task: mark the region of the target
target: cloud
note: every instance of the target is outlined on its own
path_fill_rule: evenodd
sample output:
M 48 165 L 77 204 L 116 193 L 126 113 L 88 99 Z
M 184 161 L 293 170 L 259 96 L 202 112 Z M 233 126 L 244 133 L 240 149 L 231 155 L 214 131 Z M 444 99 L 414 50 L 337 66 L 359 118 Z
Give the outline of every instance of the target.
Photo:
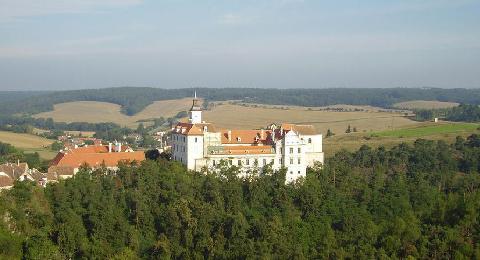
M 22 17 L 41 16 L 54 14 L 73 13 L 78 13 L 91 12 L 100 9 L 126 7 L 141 4 L 144 0 L 69 0 L 65 1 L 59 0 L 0 0 L 0 21 L 10 21 Z

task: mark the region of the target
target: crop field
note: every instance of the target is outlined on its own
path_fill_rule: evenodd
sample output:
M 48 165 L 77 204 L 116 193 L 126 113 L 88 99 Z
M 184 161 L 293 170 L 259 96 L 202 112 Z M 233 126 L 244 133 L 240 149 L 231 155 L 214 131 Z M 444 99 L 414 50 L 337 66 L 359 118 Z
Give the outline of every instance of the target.
M 46 112 L 35 115 L 34 117 L 41 118 L 53 118 L 54 121 L 63 122 L 87 122 L 92 123 L 111 122 L 116 123 L 122 126 L 135 127 L 137 126 L 139 120 L 145 120 L 162 117 L 168 118 L 174 116 L 179 112 L 188 110 L 190 107 L 192 102 L 190 98 L 186 99 L 171 100 L 157 101 L 147 107 L 139 113 L 133 116 L 128 116 L 121 113 L 121 106 L 113 103 L 88 101 L 81 101 L 64 103 L 55 105 L 53 111 Z
M 42 158 L 47 159 L 51 159 L 57 154 L 48 148 L 54 142 L 51 140 L 37 136 L 28 134 L 22 134 L 4 131 L 0 131 L 0 142 L 7 143 L 11 144 L 17 148 L 21 149 L 28 153 L 33 152 L 38 152 Z
M 277 123 L 288 122 L 302 124 L 313 124 L 319 132 L 324 133 L 330 128 L 336 134 L 343 134 L 349 124 L 360 132 L 370 132 L 419 124 L 407 118 L 401 113 L 383 110 L 379 108 L 341 105 L 331 107 L 332 111 L 324 108 L 310 108 L 294 106 L 268 106 L 249 104 L 248 106 L 223 102 L 204 112 L 204 120 L 215 123 L 218 127 L 227 128 L 250 129 L 264 127 L 270 123 Z M 162 116 L 166 118 L 176 115 L 178 112 L 188 110 L 191 105 L 191 98 L 161 101 L 156 102 L 134 116 L 128 116 L 121 113 L 119 105 L 109 103 L 85 101 L 65 103 L 56 105 L 54 111 L 38 114 L 34 117 L 52 118 L 56 121 L 63 122 L 89 122 L 93 123 L 104 122 L 113 122 L 122 126 L 137 127 L 137 120 L 146 120 Z M 336 109 L 344 109 L 349 112 L 333 111 Z
M 349 124 L 359 132 L 367 132 L 382 131 L 388 129 L 394 129 L 402 127 L 414 126 L 420 123 L 406 118 L 403 113 L 385 112 L 361 111 L 341 112 L 318 110 L 314 110 L 303 107 L 289 107 L 286 109 L 244 106 L 229 104 L 224 104 L 213 107 L 215 108 L 204 112 L 204 119 L 208 122 L 214 122 L 217 127 L 224 128 L 229 128 L 248 129 L 264 127 L 270 123 L 278 123 L 287 122 L 301 124 L 311 124 L 315 126 L 318 132 L 325 134 L 329 128 L 336 134 L 340 135 L 344 134 Z
M 405 109 L 438 109 L 455 107 L 459 105 L 459 103 L 450 102 L 432 101 L 428 101 L 418 100 L 416 101 L 412 101 L 402 102 L 394 104 L 395 109 L 396 108 Z

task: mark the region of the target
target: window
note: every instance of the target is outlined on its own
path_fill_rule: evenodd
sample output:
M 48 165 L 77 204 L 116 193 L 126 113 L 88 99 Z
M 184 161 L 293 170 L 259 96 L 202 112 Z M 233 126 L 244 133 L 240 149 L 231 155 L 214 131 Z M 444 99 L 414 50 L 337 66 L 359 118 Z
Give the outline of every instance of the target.
M 229 163 L 229 165 L 233 165 L 233 162 L 230 158 Z
M 197 137 L 195 137 L 195 143 L 197 143 L 198 139 L 197 141 Z
M 237 163 L 238 163 L 238 166 L 241 166 L 242 165 L 242 161 L 239 159 Z
M 213 160 L 213 166 L 216 166 L 216 162 L 217 161 Z
M 249 159 L 246 159 L 246 165 L 249 165 Z
M 263 165 L 267 165 L 267 159 L 263 159 Z
M 271 159 L 271 163 L 273 166 L 274 162 L 274 159 Z
M 302 159 L 298 158 L 298 164 L 301 164 L 301 160 Z
M 257 165 L 258 165 L 258 159 L 255 159 L 254 164 Z
M 294 162 L 293 158 L 290 158 L 290 164 L 293 164 Z
M 298 171 L 299 176 L 300 175 L 300 171 Z
M 290 148 L 290 154 L 293 154 L 293 148 Z
M 308 140 L 309 145 L 311 142 L 312 144 L 312 139 L 310 137 Z
M 282 164 L 283 162 L 282 158 L 279 159 L 279 164 Z
M 298 153 L 301 153 L 301 148 L 298 148 Z

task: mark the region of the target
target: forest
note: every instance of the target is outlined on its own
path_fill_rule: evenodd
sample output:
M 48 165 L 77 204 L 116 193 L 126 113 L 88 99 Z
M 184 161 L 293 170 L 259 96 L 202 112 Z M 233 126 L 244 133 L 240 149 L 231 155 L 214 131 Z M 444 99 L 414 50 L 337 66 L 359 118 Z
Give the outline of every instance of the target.
M 480 136 L 473 135 L 465 139 L 459 136 L 452 145 L 442 141 L 418 140 L 413 144 L 401 144 L 390 149 L 363 146 L 356 152 L 341 151 L 328 159 L 324 165 L 309 169 L 306 178 L 296 183 L 285 185 L 285 172 L 267 169 L 257 177 L 242 179 L 237 177 L 238 168 L 220 165 L 217 172 L 191 173 L 178 163 L 162 159 L 145 161 L 141 164 L 122 165 L 116 174 L 100 169 L 92 172 L 85 168 L 73 178 L 49 185 L 44 189 L 28 182 L 16 183 L 13 189 L 0 193 L 0 258 L 11 259 L 190 259 L 194 258 L 227 259 L 268 258 L 279 259 L 342 259 L 406 258 L 469 259 L 480 257 Z
M 466 104 L 460 104 L 459 106 L 450 108 L 436 109 L 428 109 L 414 110 L 415 115 L 415 119 L 421 121 L 429 121 L 436 117 L 446 119 L 447 121 L 460 122 L 480 122 L 480 108 L 478 105 Z
M 143 88 L 126 87 L 114 88 L 45 92 L 4 92 L 0 92 L 0 111 L 6 114 L 33 114 L 53 110 L 53 105 L 60 103 L 75 101 L 97 101 L 114 103 L 120 105 L 124 114 L 133 115 L 141 111 L 155 101 L 191 97 L 196 89 L 200 97 L 212 101 L 239 100 L 246 102 L 278 105 L 323 106 L 338 104 L 367 105 L 389 108 L 395 103 L 413 100 L 433 100 L 472 104 L 479 105 L 480 95 L 480 89 L 459 89 L 421 88 L 354 88 L 292 89 L 236 88 L 206 88 L 194 89 L 190 88 L 178 89 Z

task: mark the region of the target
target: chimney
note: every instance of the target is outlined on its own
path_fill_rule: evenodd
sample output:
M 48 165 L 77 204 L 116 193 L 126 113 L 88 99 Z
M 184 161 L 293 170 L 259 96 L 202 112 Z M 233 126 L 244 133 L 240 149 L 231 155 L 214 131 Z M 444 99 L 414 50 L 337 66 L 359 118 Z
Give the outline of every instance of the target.
M 264 129 L 261 129 L 260 135 L 260 139 L 263 140 L 265 139 L 264 134 L 265 136 L 265 132 Z
M 111 153 L 112 151 L 112 143 L 109 142 L 108 147 L 108 152 Z
M 229 143 L 230 142 L 231 142 L 232 137 L 232 133 L 231 130 L 228 130 L 227 135 Z

